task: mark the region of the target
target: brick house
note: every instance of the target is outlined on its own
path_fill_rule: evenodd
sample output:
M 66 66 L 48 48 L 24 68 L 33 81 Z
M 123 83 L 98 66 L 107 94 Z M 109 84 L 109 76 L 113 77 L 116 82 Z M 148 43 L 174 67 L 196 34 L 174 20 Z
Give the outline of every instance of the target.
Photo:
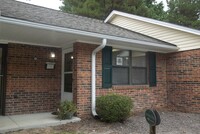
M 135 32 L 167 42 L 176 45 L 178 48 L 178 52 L 175 52 L 166 54 L 166 62 L 167 98 L 167 103 L 168 107 L 178 111 L 187 112 L 191 112 L 200 113 L 200 67 L 200 31 L 193 29 L 156 20 L 130 14 L 117 11 L 114 11 L 106 18 L 105 23 L 109 23 Z
M 95 100 L 96 96 L 114 93 L 130 96 L 133 100 L 135 111 L 139 111 L 152 106 L 160 108 L 168 107 L 178 111 L 200 113 L 200 68 L 200 50 L 199 37 L 195 40 L 197 43 L 197 47 L 179 51 L 180 47 L 175 43 L 136 31 L 131 30 L 112 23 L 108 15 L 107 22 L 66 13 L 50 9 L 11 0 L 0 0 L 0 58 L 1 63 L 0 70 L 1 75 L 0 96 L 0 115 L 26 114 L 30 113 L 55 111 L 60 101 L 67 100 L 72 100 L 77 106 L 78 110 L 77 114 L 81 117 L 95 113 Z M 193 30 L 198 33 L 200 31 Z

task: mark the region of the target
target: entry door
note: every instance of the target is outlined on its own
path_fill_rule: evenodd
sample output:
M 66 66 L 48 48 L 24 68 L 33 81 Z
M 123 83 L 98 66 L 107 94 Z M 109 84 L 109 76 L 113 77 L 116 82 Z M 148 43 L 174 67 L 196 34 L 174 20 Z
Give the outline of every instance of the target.
M 62 88 L 63 86 L 62 91 L 62 96 L 61 100 L 63 101 L 66 100 L 73 101 L 73 89 L 72 85 L 73 79 L 73 69 L 72 71 L 73 65 L 73 53 L 71 49 L 69 50 L 67 50 L 63 51 L 63 61 L 64 59 L 63 64 L 63 81 Z
M 5 83 L 4 85 L 5 81 L 5 74 L 6 76 L 5 66 L 6 54 L 5 56 L 6 52 L 5 52 L 6 50 L 4 45 L 0 45 L 0 115 L 3 115 L 4 114 L 5 100 Z

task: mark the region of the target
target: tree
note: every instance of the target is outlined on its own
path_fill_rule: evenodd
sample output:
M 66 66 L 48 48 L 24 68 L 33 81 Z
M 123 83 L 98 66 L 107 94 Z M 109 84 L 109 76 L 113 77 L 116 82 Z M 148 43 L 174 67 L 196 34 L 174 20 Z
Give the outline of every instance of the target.
M 169 10 L 167 11 L 168 13 L 167 17 L 167 21 L 169 21 L 169 22 L 181 25 L 198 29 L 200 29 L 200 0 L 171 0 L 167 2 L 169 3 L 168 4 Z
M 62 0 L 63 2 L 63 6 L 60 7 L 61 10 L 65 12 L 91 17 L 101 19 L 105 19 L 106 16 L 113 10 L 117 10 L 134 14 L 147 17 L 163 20 L 166 18 L 166 14 L 163 10 L 163 5 L 164 4 L 160 3 L 157 4 L 155 0 Z
M 80 15 L 91 17 L 96 16 L 102 17 L 102 13 L 101 11 L 100 4 L 94 0 L 86 0 L 81 6 L 81 8 L 76 8 L 76 12 Z

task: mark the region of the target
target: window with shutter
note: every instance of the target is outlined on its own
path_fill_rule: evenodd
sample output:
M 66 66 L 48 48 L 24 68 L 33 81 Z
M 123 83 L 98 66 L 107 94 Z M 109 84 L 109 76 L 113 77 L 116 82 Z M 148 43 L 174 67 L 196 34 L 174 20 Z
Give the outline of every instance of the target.
M 103 88 L 111 88 L 113 84 L 114 85 L 137 85 L 148 84 L 148 81 L 149 81 L 149 84 L 151 87 L 156 86 L 156 53 L 152 52 L 147 52 L 149 53 L 143 52 L 133 51 L 117 49 L 112 49 L 112 47 L 105 47 L 102 51 L 102 82 Z M 149 80 L 148 80 L 147 79 L 147 75 L 149 76 Z M 147 70 L 149 70 L 148 74 Z M 149 63 L 149 65 L 146 64 Z M 149 69 L 146 68 L 150 67 L 149 68 Z

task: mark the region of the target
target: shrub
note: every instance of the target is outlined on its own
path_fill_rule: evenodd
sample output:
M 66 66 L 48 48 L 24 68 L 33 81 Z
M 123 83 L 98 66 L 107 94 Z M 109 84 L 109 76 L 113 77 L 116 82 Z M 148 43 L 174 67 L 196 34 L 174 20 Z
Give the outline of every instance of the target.
M 119 121 L 119 122 L 123 121 L 129 117 L 132 107 L 133 109 L 133 104 L 131 98 L 126 96 L 111 94 L 112 95 L 108 95 L 102 96 L 97 98 L 97 112 L 100 117 L 103 121 L 110 122 L 115 122 Z
M 61 102 L 58 110 L 58 118 L 61 119 L 68 119 L 72 118 L 73 114 L 77 111 L 77 109 L 74 103 L 70 101 L 63 101 L 65 102 Z

